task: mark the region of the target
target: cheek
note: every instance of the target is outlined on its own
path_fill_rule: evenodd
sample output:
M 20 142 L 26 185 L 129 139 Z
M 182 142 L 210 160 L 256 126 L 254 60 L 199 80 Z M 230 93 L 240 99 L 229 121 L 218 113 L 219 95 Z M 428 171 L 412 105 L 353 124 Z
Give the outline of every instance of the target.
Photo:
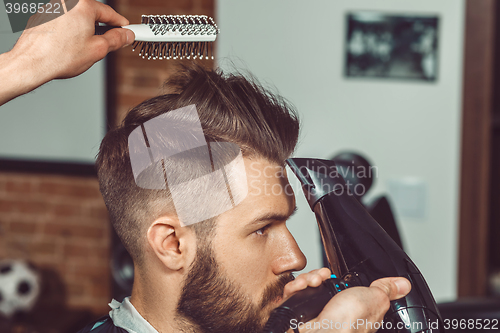
M 231 280 L 240 284 L 247 293 L 253 296 L 262 294 L 262 288 L 267 285 L 272 273 L 271 268 L 271 255 L 265 251 L 265 247 L 257 242 L 247 241 L 243 241 L 238 244 L 235 242 L 220 247 L 217 259 L 228 276 Z

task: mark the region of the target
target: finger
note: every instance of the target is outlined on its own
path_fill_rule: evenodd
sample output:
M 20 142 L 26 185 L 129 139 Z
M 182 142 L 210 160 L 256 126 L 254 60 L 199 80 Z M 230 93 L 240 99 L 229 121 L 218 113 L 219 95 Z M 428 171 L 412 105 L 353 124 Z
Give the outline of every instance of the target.
M 405 296 L 410 292 L 411 288 L 411 284 L 407 279 L 400 277 L 392 277 L 380 279 L 373 281 L 370 287 L 375 287 L 379 288 L 386 293 L 390 300 L 393 300 L 401 298 Z
M 284 289 L 283 298 L 286 299 L 291 296 L 298 291 L 305 289 L 308 285 L 308 283 L 307 279 L 304 273 L 296 278 L 292 281 L 286 284 Z
M 115 50 L 119 49 L 124 46 L 132 44 L 135 38 L 134 34 L 131 30 L 127 29 L 123 29 L 115 28 L 117 29 L 112 29 L 108 31 L 103 35 L 99 36 L 93 36 L 98 37 L 104 38 L 107 42 L 108 47 L 107 52 L 115 51 Z
M 324 267 L 320 269 L 319 268 L 318 272 L 324 280 L 330 278 L 332 274 L 329 268 Z
M 331 276 L 331 271 L 327 268 L 322 268 L 320 269 L 316 269 L 305 275 L 306 278 L 308 283 L 308 286 L 316 287 L 320 285 L 323 281 L 329 279 Z
M 324 280 L 323 276 L 317 272 L 314 274 L 309 275 L 305 278 L 307 278 L 307 285 L 313 287 L 318 287 Z
M 315 269 L 307 273 L 300 274 L 295 280 L 297 283 L 298 284 L 303 285 L 305 281 L 305 284 L 306 286 L 319 275 L 317 275 L 319 269 Z
M 305 289 L 307 286 L 307 279 L 301 275 L 294 280 L 285 285 L 285 289 L 284 292 L 290 294 L 295 292 L 299 290 Z
M 310 271 L 312 272 L 302 274 L 298 276 L 295 280 L 289 283 L 285 286 L 284 293 L 285 298 L 298 291 L 304 289 L 308 287 L 318 287 L 325 280 L 331 277 L 331 271 L 327 268 L 320 268 L 322 269 L 317 269 Z
M 316 269 L 315 269 L 307 273 L 300 274 L 297 278 L 302 277 L 306 277 L 320 274 L 319 275 L 325 278 L 325 279 L 330 278 L 331 274 L 331 272 L 329 268 L 323 267 L 324 268 Z
M 109 25 L 122 26 L 128 25 L 129 21 L 126 18 L 119 14 L 113 9 L 109 6 L 96 1 L 95 0 L 94 4 L 96 12 L 95 15 L 95 21 L 98 22 L 105 23 Z

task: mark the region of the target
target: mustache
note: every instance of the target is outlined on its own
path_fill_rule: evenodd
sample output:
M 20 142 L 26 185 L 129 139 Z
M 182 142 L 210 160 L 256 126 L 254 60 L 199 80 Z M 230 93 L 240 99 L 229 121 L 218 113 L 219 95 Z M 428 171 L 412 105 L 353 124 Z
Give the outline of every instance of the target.
M 264 291 L 262 300 L 260 305 L 262 310 L 271 302 L 275 301 L 283 296 L 284 288 L 286 284 L 294 280 L 295 278 L 292 273 L 288 273 L 280 276 L 277 281 L 267 287 Z

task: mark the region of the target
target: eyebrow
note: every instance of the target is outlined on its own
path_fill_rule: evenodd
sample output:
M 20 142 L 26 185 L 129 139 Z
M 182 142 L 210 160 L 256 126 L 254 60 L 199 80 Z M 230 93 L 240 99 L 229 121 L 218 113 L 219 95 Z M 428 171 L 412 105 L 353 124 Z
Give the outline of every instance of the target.
M 297 211 L 297 206 L 295 206 L 291 214 L 287 214 L 271 213 L 264 214 L 258 217 L 257 217 L 247 224 L 249 226 L 256 224 L 263 223 L 269 221 L 283 221 L 288 219 L 294 215 Z

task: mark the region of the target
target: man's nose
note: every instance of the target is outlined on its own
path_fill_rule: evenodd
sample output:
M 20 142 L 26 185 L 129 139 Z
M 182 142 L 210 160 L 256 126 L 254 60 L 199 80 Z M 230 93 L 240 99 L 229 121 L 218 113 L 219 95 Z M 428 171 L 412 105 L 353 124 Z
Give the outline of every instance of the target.
M 272 267 L 274 275 L 278 275 L 295 271 L 299 271 L 304 269 L 307 263 L 306 258 L 298 246 L 294 238 L 286 227 L 287 226 L 283 226 L 284 230 L 280 237 L 280 241 L 276 243 L 275 253 L 275 257 L 273 261 Z

